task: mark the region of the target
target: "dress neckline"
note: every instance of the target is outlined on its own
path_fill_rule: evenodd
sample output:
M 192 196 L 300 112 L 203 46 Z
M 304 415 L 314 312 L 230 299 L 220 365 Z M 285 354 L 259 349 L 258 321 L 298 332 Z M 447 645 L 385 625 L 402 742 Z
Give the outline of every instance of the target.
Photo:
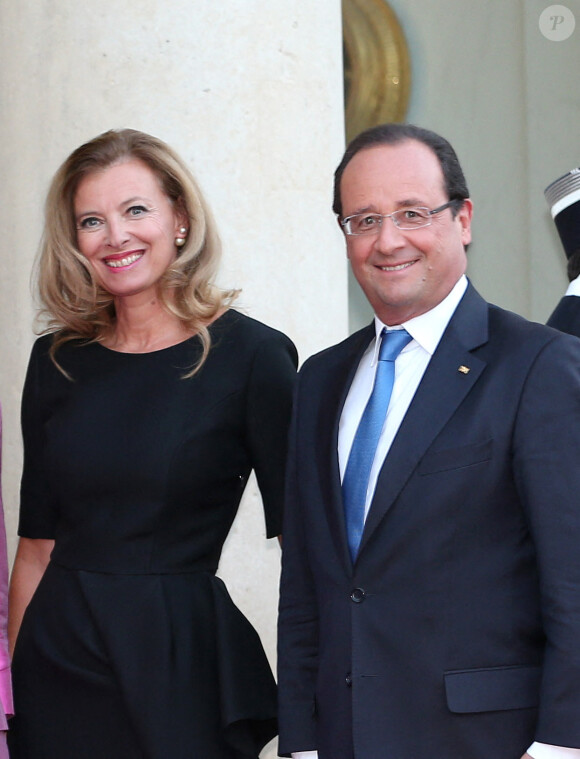
M 154 350 L 141 352 L 123 351 L 113 349 L 106 346 L 103 343 L 97 342 L 92 343 L 100 349 L 110 354 L 129 357 L 130 356 L 150 356 L 157 355 L 168 352 L 190 343 L 198 341 L 199 333 L 195 334 L 178 342 L 168 346 Z M 227 308 L 220 316 L 215 319 L 208 325 L 208 329 L 211 333 L 214 327 L 226 317 L 233 309 Z

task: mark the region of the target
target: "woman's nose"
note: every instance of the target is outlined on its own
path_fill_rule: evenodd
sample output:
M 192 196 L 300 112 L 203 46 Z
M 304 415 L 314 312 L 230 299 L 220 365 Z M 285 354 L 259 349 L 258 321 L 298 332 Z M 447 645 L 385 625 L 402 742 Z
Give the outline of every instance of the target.
M 129 240 L 129 233 L 122 219 L 113 219 L 107 221 L 107 244 L 113 248 L 120 248 Z

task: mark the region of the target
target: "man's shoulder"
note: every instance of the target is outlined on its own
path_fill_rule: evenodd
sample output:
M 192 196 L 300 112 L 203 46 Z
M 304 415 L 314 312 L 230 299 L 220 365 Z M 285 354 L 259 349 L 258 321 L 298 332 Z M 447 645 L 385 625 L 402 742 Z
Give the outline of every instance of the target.
M 318 352 L 309 357 L 304 363 L 301 372 L 307 372 L 325 370 L 331 369 L 338 364 L 351 360 L 357 355 L 360 359 L 360 355 L 369 344 L 375 335 L 374 326 L 372 323 L 350 335 L 341 341 Z
M 562 333 L 545 324 L 534 321 L 514 312 L 490 303 L 488 305 L 490 330 L 495 330 L 503 332 L 513 336 L 526 335 L 539 341 L 548 341 L 562 336 Z
M 489 303 L 489 328 L 490 344 L 497 346 L 502 346 L 515 357 L 527 357 L 531 360 L 541 353 L 553 360 L 565 362 L 570 359 L 574 360 L 580 360 L 580 340 L 576 337 L 544 324 L 529 320 L 520 315 Z
M 552 327 L 580 338 L 580 297 L 573 295 L 567 295 L 562 298 L 549 318 L 547 324 Z
M 542 341 L 553 339 L 555 330 L 537 322 L 531 320 L 515 312 L 490 302 L 485 299 L 470 282 L 469 286 L 452 319 L 456 323 L 458 318 L 462 325 L 466 320 L 473 325 L 473 318 L 478 325 L 486 321 L 490 336 L 503 335 L 506 339 L 511 338 L 520 339 L 523 335 Z

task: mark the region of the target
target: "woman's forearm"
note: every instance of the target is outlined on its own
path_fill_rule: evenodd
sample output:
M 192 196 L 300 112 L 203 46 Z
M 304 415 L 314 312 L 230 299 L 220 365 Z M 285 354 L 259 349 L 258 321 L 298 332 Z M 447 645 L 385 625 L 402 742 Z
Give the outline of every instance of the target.
M 11 656 L 13 651 L 24 613 L 47 567 L 54 544 L 53 540 L 20 538 L 11 577 L 9 595 L 8 636 Z

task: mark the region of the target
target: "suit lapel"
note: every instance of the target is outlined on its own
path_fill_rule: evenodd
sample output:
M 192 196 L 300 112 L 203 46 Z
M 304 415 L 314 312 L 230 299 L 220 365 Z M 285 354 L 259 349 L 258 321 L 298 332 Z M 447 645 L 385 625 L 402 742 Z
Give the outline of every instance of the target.
M 487 304 L 470 285 L 456 310 L 430 362 L 394 440 L 380 473 L 371 507 L 366 522 L 360 549 L 361 553 L 371 536 L 394 502 L 431 444 L 478 380 L 486 364 L 470 352 L 487 341 L 488 331 L 488 309 Z
M 353 571 L 347 543 L 338 458 L 338 434 L 340 418 L 346 397 L 362 356 L 375 335 L 374 322 L 354 335 L 344 344 L 344 349 L 329 368 L 328 378 L 323 390 L 318 421 L 316 450 L 322 490 L 327 513 L 327 518 L 340 556 L 349 572 Z

